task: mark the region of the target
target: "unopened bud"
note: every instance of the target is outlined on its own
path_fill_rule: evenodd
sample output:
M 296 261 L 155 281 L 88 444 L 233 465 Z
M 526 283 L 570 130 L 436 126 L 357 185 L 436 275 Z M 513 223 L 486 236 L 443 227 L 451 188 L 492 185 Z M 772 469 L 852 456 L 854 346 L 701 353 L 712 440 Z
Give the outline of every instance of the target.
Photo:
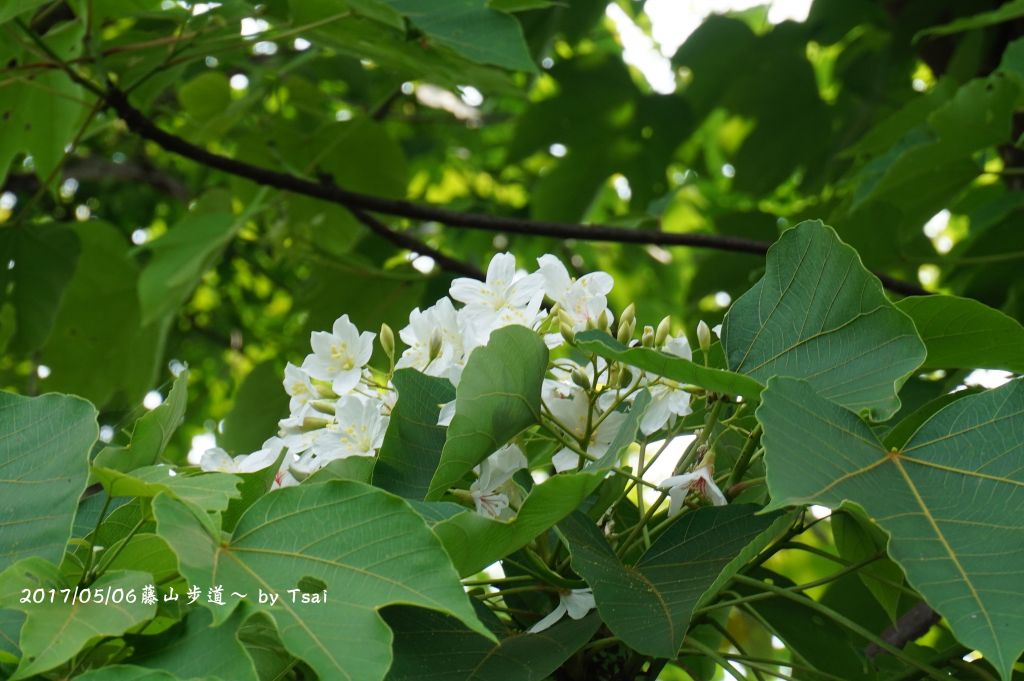
M 325 418 L 306 416 L 302 421 L 301 430 L 304 432 L 308 432 L 328 426 L 332 421 L 332 420 Z
M 644 347 L 650 348 L 655 345 L 655 331 L 653 327 L 649 325 L 645 325 L 642 334 L 641 340 Z
M 627 367 L 623 366 L 620 371 L 618 377 L 618 387 L 623 388 L 627 388 L 631 383 L 633 378 L 632 371 Z
M 574 344 L 575 334 L 571 325 L 570 324 L 562 323 L 559 328 L 559 330 L 564 340 L 569 344 Z
M 711 331 L 707 324 L 702 319 L 697 326 L 697 334 L 699 346 L 703 352 L 707 353 L 709 351 L 711 344 Z
M 432 361 L 441 355 L 443 338 L 440 329 L 436 328 L 432 332 L 429 340 L 428 353 L 428 361 Z
M 572 318 L 565 310 L 559 309 L 557 313 L 557 316 L 560 326 L 569 326 L 571 329 L 574 325 L 574 321 Z
M 655 345 L 658 347 L 662 347 L 668 338 L 670 331 L 671 321 L 669 316 L 667 316 L 662 319 L 657 328 L 655 336 Z
M 586 391 L 591 389 L 592 385 L 590 380 L 586 373 L 581 368 L 577 367 L 572 370 L 570 375 L 572 382 L 579 387 Z
M 624 345 L 628 345 L 633 336 L 634 328 L 634 322 L 620 319 L 617 332 L 617 340 Z
M 385 323 L 383 323 L 380 330 L 379 340 L 382 348 L 388 358 L 393 362 L 395 354 L 395 339 L 393 331 L 389 325 Z
M 630 303 L 622 312 L 620 318 L 620 327 L 623 325 L 631 325 L 635 320 L 635 303 Z
M 609 314 L 607 310 L 603 310 L 600 315 L 597 321 L 597 328 L 607 333 L 610 329 L 611 320 Z

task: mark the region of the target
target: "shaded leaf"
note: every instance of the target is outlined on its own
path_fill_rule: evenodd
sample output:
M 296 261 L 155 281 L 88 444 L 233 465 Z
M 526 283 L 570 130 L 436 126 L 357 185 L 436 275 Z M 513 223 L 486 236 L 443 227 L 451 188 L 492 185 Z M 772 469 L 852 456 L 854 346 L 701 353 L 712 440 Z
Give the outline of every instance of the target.
M 428 669 L 432 681 L 543 681 L 592 637 L 600 625 L 600 618 L 592 614 L 580 620 L 564 619 L 549 629 L 537 634 L 514 634 L 501 639 L 497 644 L 470 630 L 453 618 L 439 613 L 408 607 L 396 607 L 385 610 L 384 617 L 395 634 L 394 651 L 395 659 L 387 677 L 388 681 L 421 680 Z
M 584 515 L 574 514 L 559 524 L 559 530 L 567 539 L 574 570 L 584 578 L 593 590 L 599 612 L 613 633 L 638 652 L 656 657 L 674 658 L 683 642 L 693 610 L 777 535 L 790 519 L 778 514 L 754 515 L 760 508 L 751 504 L 697 509 L 682 516 L 660 535 L 634 566 L 624 565 L 609 545 L 600 529 Z

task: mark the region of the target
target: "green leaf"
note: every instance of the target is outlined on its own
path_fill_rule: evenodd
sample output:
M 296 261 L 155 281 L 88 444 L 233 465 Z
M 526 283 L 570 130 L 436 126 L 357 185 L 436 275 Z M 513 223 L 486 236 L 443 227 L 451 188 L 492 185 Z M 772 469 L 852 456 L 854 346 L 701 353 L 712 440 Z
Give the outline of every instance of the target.
M 228 78 L 222 71 L 205 71 L 181 86 L 177 93 L 178 99 L 185 111 L 199 122 L 204 122 L 224 112 L 231 103 L 231 92 Z
M 887 432 L 879 433 L 884 446 L 888 449 L 900 449 L 919 428 L 937 412 L 949 404 L 965 397 L 983 391 L 981 387 L 968 387 L 954 392 L 941 395 L 918 408 L 897 423 Z
M 21 655 L 18 645 L 19 633 L 24 622 L 25 617 L 23 613 L 17 611 L 0 608 L 0 664 L 10 663 L 16 666 Z
M 188 371 L 184 370 L 176 378 L 166 399 L 154 409 L 146 413 L 136 421 L 130 443 L 125 446 L 108 446 L 98 453 L 93 463 L 95 467 L 108 468 L 126 473 L 136 469 L 157 464 L 161 455 L 184 418 L 187 402 Z
M 218 513 L 227 509 L 231 499 L 239 497 L 237 488 L 241 481 L 237 475 L 216 472 L 187 474 L 165 465 L 155 465 L 136 469 L 127 473 L 108 468 L 93 468 L 93 476 L 101 483 L 111 496 L 154 497 L 161 493 L 165 493 L 199 510 Z
M 515 18 L 489 7 L 486 0 L 437 0 L 428 5 L 412 0 L 387 0 L 390 5 L 409 18 L 415 25 L 436 42 L 475 62 L 493 65 L 513 70 L 535 71 L 535 67 L 529 54 L 521 28 Z
M 142 307 L 143 323 L 148 323 L 172 312 L 185 302 L 194 289 L 203 273 L 213 265 L 234 235 L 238 222 L 235 216 L 229 213 L 216 212 L 188 216 L 169 229 L 167 233 L 146 245 L 146 249 L 152 252 L 152 258 L 142 272 L 138 282 L 138 296 Z
M 275 605 L 253 602 L 254 607 L 273 616 L 287 650 L 309 664 L 321 678 L 383 679 L 391 660 L 391 633 L 376 610 L 397 602 L 450 613 L 486 637 L 489 633 L 476 617 L 442 547 L 423 522 L 401 499 L 366 485 L 348 480 L 280 489 L 259 499 L 242 517 L 229 540 L 212 535 L 187 507 L 163 495 L 152 502 L 159 532 L 178 553 L 181 572 L 189 583 L 230 585 L 230 590 L 248 594 L 251 603 L 261 591 L 281 596 Z M 292 603 L 288 591 L 308 577 L 326 584 L 327 603 L 313 604 Z M 214 622 L 223 622 L 233 609 L 231 600 L 226 606 L 213 606 Z
M 30 555 L 56 562 L 60 560 L 70 535 L 79 500 L 86 487 L 90 450 L 98 435 L 97 412 L 89 403 L 77 397 L 52 394 L 29 398 L 0 391 L 0 519 L 0 570 Z
M 218 626 L 213 626 L 213 614 L 206 608 L 197 608 L 191 611 L 186 618 L 156 640 L 149 636 L 139 637 L 133 641 L 135 650 L 132 660 L 148 668 L 165 670 L 178 678 L 187 678 L 206 675 L 234 681 L 258 681 L 252 661 L 238 637 L 238 631 L 250 613 L 245 606 L 236 609 L 229 618 Z
M 16 309 L 16 332 L 10 344 L 15 352 L 32 351 L 42 346 L 49 336 L 67 285 L 73 274 L 80 250 L 76 234 L 65 226 L 57 224 L 43 224 L 0 230 L 0 260 L 5 266 L 0 269 L 0 304 L 10 300 Z M 13 269 L 6 265 L 14 262 Z M 7 291 L 10 285 L 14 291 Z
M 46 4 L 47 0 L 8 0 L 0 9 L 0 23 L 6 22 L 20 14 L 36 8 Z
M 600 620 L 594 613 L 577 621 L 566 618 L 545 631 L 534 634 L 512 634 L 503 638 L 496 644 L 466 628 L 453 618 L 427 610 L 405 607 L 387 609 L 384 616 L 395 635 L 394 650 L 395 659 L 387 677 L 388 681 L 411 681 L 423 679 L 428 669 L 432 681 L 543 681 L 590 639 L 600 626 Z
M 857 563 L 870 559 L 880 553 L 884 553 L 887 542 L 886 535 L 855 509 L 846 509 L 846 512 L 833 514 L 829 520 L 835 545 L 840 557 L 851 563 Z M 895 622 L 899 613 L 898 608 L 902 592 L 900 588 L 903 581 L 903 575 L 900 567 L 888 558 L 884 557 L 868 564 L 857 570 L 857 575 L 874 596 L 891 621 Z
M 978 368 L 1001 369 L 1024 374 L 1024 329 L 1018 321 L 973 299 L 936 295 L 906 298 L 896 303 L 898 307 L 912 318 L 928 350 L 924 368 Z
M 915 42 L 925 37 L 949 35 L 960 32 L 984 28 L 1024 17 L 1024 0 L 1012 0 L 992 10 L 961 18 L 946 24 L 929 28 L 918 32 L 914 37 Z
M 119 398 L 134 408 L 155 379 L 158 359 L 162 352 L 163 332 L 155 325 L 142 327 L 136 291 L 139 270 L 130 256 L 125 238 L 114 226 L 98 221 L 76 224 L 73 228 L 81 245 L 81 252 L 73 278 L 67 288 L 50 337 L 41 354 L 40 362 L 51 368 L 51 375 L 41 383 L 47 389 L 78 394 L 103 407 Z
M 874 420 L 883 420 L 899 410 L 898 389 L 925 358 L 925 349 L 910 319 L 888 301 L 878 280 L 864 268 L 856 251 L 840 241 L 834 230 L 816 221 L 806 221 L 785 233 L 769 250 L 764 278 L 735 302 L 725 317 L 721 339 L 731 368 L 763 382 L 775 374 L 806 379 L 824 396 L 856 411 L 867 411 Z
M 81 681 L 221 681 L 218 677 L 210 676 L 192 677 L 186 680 L 171 673 L 163 670 L 146 668 L 133 665 L 113 665 L 94 669 L 75 678 Z
M 427 494 L 431 480 L 441 458 L 447 429 L 437 425 L 441 405 L 455 399 L 455 391 L 448 379 L 431 377 L 411 369 L 398 369 L 391 380 L 399 394 L 384 440 L 379 452 L 373 480 L 375 485 L 400 496 L 421 501 Z
M 440 461 L 430 483 L 427 500 L 436 500 L 475 466 L 524 429 L 538 422 L 540 418 L 541 387 L 548 360 L 548 349 L 536 333 L 524 327 L 512 325 L 494 331 L 487 345 L 475 349 L 468 359 L 456 392 L 456 408 L 442 452 Z
M 1019 625 L 1019 575 L 1024 569 L 1024 527 L 1020 523 L 1022 508 L 1018 491 L 1024 484 L 1018 457 L 1023 446 L 1018 435 L 1024 427 L 1024 385 L 1019 381 L 953 402 L 926 421 L 899 452 L 887 450 L 866 424 L 853 413 L 817 394 L 807 382 L 786 378 L 772 378 L 756 415 L 763 425 L 767 480 L 772 496 L 771 509 L 792 504 L 816 503 L 836 509 L 845 502 L 857 504 L 890 536 L 889 554 L 905 570 L 908 582 L 948 621 L 955 635 L 964 645 L 980 651 L 1009 680 L 1013 663 L 1024 649 L 1024 630 Z
M 638 652 L 656 657 L 675 658 L 683 642 L 694 608 L 717 591 L 720 586 L 775 537 L 789 519 L 778 514 L 756 515 L 760 508 L 752 504 L 697 509 L 682 516 L 660 535 L 634 566 L 624 565 L 612 550 L 600 529 L 585 515 L 574 514 L 559 524 L 559 531 L 567 538 L 573 569 L 584 578 L 593 590 L 599 612 L 613 633 Z
M 564 518 L 581 504 L 600 483 L 606 472 L 559 474 L 533 487 L 513 520 L 504 522 L 485 517 L 473 510 L 468 510 L 437 523 L 433 527 L 435 534 L 440 538 L 460 575 L 464 577 L 475 573 L 491 563 L 512 553 Z
M 79 601 L 74 603 L 75 587 L 65 582 L 56 566 L 41 558 L 33 557 L 16 563 L 0 574 L 0 607 L 18 610 L 25 613 L 26 619 L 21 631 L 20 646 L 23 657 L 11 681 L 27 678 L 54 668 L 69 659 L 98 637 L 121 635 L 132 627 L 153 617 L 157 606 L 141 604 L 141 593 L 144 585 L 152 583 L 152 575 L 137 571 L 106 572 L 88 587 L 91 594 L 121 593 L 124 599 L 119 603 L 81 602 L 82 592 L 77 594 Z M 38 594 L 37 589 L 46 590 L 42 603 L 21 603 L 23 588 Z M 66 604 L 61 589 L 70 589 Z M 127 602 L 129 593 L 135 593 L 135 603 Z M 56 590 L 51 603 L 50 589 Z
M 266 361 L 255 366 L 243 380 L 234 398 L 234 406 L 223 421 L 223 431 L 218 437 L 218 444 L 233 453 L 249 453 L 259 450 L 266 439 L 277 433 L 279 420 L 288 414 L 289 397 L 282 387 L 281 372 L 276 361 Z
M 715 392 L 732 395 L 738 395 L 750 400 L 757 400 L 763 387 L 758 381 L 738 373 L 707 367 L 662 351 L 642 347 L 628 348 L 604 332 L 592 330 L 577 334 L 574 341 L 582 351 L 594 353 L 610 361 L 619 361 L 677 382 L 700 386 Z

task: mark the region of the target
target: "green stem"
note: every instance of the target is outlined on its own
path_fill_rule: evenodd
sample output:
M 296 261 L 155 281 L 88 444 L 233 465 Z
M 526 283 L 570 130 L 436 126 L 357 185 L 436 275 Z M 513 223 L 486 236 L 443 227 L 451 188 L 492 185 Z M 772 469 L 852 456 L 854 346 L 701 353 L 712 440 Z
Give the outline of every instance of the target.
M 751 432 L 741 451 L 728 481 L 728 487 L 731 487 L 739 483 L 749 466 L 751 458 L 759 443 L 762 430 L 759 422 L 756 427 Z
M 715 650 L 694 638 L 687 638 L 687 645 L 691 648 L 698 654 L 704 655 L 712 660 L 720 667 L 727 672 L 737 681 L 747 681 L 747 678 L 734 667 L 725 657 Z

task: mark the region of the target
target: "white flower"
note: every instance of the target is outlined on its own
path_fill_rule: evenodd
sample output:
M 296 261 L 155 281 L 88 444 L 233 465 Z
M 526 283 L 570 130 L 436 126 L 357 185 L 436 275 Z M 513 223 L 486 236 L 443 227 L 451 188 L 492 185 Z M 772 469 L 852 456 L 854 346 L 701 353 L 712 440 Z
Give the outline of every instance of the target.
M 408 325 L 399 332 L 401 340 L 409 346 L 396 364 L 397 368 L 412 367 L 430 376 L 446 376 L 453 365 L 463 360 L 463 343 L 462 332 L 459 327 L 457 312 L 449 298 L 443 297 L 432 306 L 422 311 L 417 307 L 410 313 Z M 436 336 L 441 339 L 440 351 L 432 358 L 430 352 L 431 339 Z
M 651 395 L 651 402 L 641 420 L 640 428 L 643 435 L 649 435 L 663 428 L 673 417 L 684 416 L 693 412 L 690 405 L 691 395 L 683 389 L 683 385 L 660 376 L 648 388 Z M 664 350 L 681 358 L 692 360 L 692 351 L 685 336 L 669 337 L 664 344 Z
M 690 473 L 670 477 L 662 481 L 658 487 L 668 490 L 670 501 L 668 516 L 672 517 L 679 511 L 687 495 L 691 491 L 710 501 L 716 506 L 722 506 L 727 504 L 726 498 L 714 481 L 709 467 L 705 466 Z
M 456 400 L 452 400 L 448 402 L 441 404 L 438 419 L 437 425 L 446 427 L 450 426 L 452 420 L 455 414 Z
M 202 456 L 200 466 L 203 471 L 210 472 L 239 473 L 249 473 L 264 469 L 276 462 L 285 446 L 284 441 L 276 437 L 272 437 L 265 442 L 260 450 L 247 455 L 242 455 L 232 458 L 224 449 L 217 447 L 206 450 Z
M 602 312 L 607 309 L 607 296 L 615 282 L 609 274 L 599 271 L 586 274 L 578 279 L 571 278 L 565 265 L 554 255 L 547 254 L 538 258 L 539 273 L 543 278 L 547 295 L 558 304 L 573 321 L 573 331 L 581 331 L 595 325 Z
M 537 273 L 521 275 L 516 272 L 514 256 L 508 253 L 495 255 L 489 264 L 484 282 L 468 278 L 456 278 L 449 289 L 451 297 L 465 305 L 459 312 L 460 328 L 464 336 L 466 354 L 476 347 L 485 344 L 493 330 L 513 324 L 517 324 L 532 327 L 537 320 L 544 295 L 544 279 Z
M 289 408 L 293 414 L 306 412 L 305 408 L 310 401 L 318 398 L 319 394 L 312 382 L 308 373 L 299 367 L 289 362 L 286 366 L 284 377 L 284 387 L 287 394 L 291 396 Z
M 511 517 L 510 496 L 515 497 L 519 492 L 512 479 L 515 472 L 527 467 L 527 458 L 518 446 L 509 444 L 487 457 L 475 470 L 479 476 L 471 485 L 470 492 L 475 504 L 477 512 L 486 517 L 505 520 Z
M 313 353 L 307 357 L 302 366 L 312 378 L 330 382 L 335 393 L 339 395 L 347 393 L 359 383 L 363 367 L 370 359 L 375 334 L 368 332 L 359 333 L 358 329 L 349 321 L 348 315 L 344 315 L 334 322 L 332 332 L 313 332 L 310 339 Z
M 373 400 L 356 395 L 345 395 L 338 399 L 335 406 L 335 421 L 322 429 L 314 442 L 313 451 L 321 466 L 331 460 L 353 456 L 374 456 L 382 443 L 390 418 L 381 413 L 382 404 L 377 400 Z
M 590 438 L 585 444 L 587 453 L 594 457 L 600 457 L 606 453 L 626 418 L 626 414 L 619 412 L 609 412 L 603 416 L 596 411 L 590 416 L 591 407 L 587 394 L 579 387 L 548 383 L 549 387 L 545 402 L 557 422 L 566 428 L 571 436 L 578 440 L 583 440 L 586 435 L 589 417 L 591 428 Z M 552 464 L 557 472 L 575 469 L 579 463 L 579 454 L 567 446 L 552 456 Z M 597 427 L 592 426 L 601 419 Z
M 557 622 L 566 614 L 575 621 L 581 619 L 597 606 L 591 588 L 584 589 L 574 589 L 568 592 L 559 592 L 559 603 L 553 611 L 535 624 L 529 629 L 527 633 L 537 633 L 549 628 Z

